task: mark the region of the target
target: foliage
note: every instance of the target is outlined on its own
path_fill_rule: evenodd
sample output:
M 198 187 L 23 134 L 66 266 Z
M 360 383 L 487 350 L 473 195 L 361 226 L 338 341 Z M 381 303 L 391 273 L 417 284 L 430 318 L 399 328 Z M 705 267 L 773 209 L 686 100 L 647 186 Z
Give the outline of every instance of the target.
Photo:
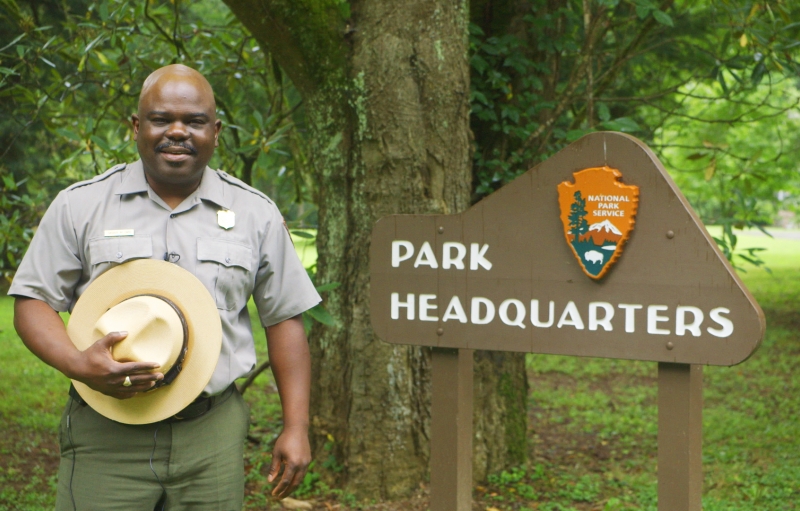
M 800 179 L 797 174 L 796 108 L 800 103 L 797 87 L 800 28 L 797 3 L 783 0 L 731 2 L 724 0 L 531 0 L 528 9 L 516 13 L 503 1 L 475 0 L 470 29 L 470 55 L 472 67 L 472 125 L 475 136 L 474 176 L 475 198 L 484 196 L 586 133 L 600 129 L 632 133 L 651 145 L 677 176 L 680 185 L 704 221 L 737 227 L 769 224 L 775 215 L 774 194 L 800 196 Z M 736 241 L 725 233 L 720 241 L 725 253 L 734 254 Z M 797 203 L 783 205 L 797 209 Z
M 742 101 L 722 101 L 709 104 L 707 98 L 721 92 L 722 86 L 718 83 L 707 86 L 691 84 L 691 95 L 684 103 L 685 117 L 667 119 L 656 133 L 654 144 L 677 183 L 706 223 L 724 226 L 716 239 L 730 260 L 736 252 L 744 262 L 759 265 L 758 251 L 745 252 L 737 250 L 737 239 L 733 230 L 750 227 L 759 228 L 770 224 L 781 209 L 800 213 L 800 178 L 797 171 L 797 162 L 800 157 L 800 117 L 796 112 L 800 94 L 794 80 L 784 79 L 740 95 Z
M 129 116 L 135 111 L 140 85 L 150 72 L 169 63 L 185 63 L 206 74 L 215 91 L 219 116 L 225 125 L 212 166 L 222 167 L 279 200 L 290 221 L 314 222 L 314 208 L 308 205 L 313 188 L 306 169 L 305 145 L 297 126 L 303 127 L 300 98 L 289 81 L 221 2 L 214 0 L 202 2 L 138 2 L 119 0 L 85 0 L 33 2 L 3 0 L 5 15 L 0 22 L 0 137 L 3 149 L 0 166 L 5 188 L 16 195 L 1 204 L 3 217 L 19 219 L 17 230 L 4 227 L 3 236 L 12 249 L 0 268 L 12 272 L 27 238 L 53 193 L 70 182 L 90 177 L 119 162 L 136 160 Z

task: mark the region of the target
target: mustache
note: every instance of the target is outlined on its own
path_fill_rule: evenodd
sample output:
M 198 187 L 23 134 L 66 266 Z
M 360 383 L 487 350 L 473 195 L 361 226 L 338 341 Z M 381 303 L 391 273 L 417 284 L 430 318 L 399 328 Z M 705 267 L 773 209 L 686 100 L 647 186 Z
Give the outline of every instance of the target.
M 179 147 L 187 150 L 193 155 L 197 154 L 196 149 L 187 143 L 183 142 L 166 142 L 156 146 L 155 151 L 160 152 L 167 148 L 174 147 Z

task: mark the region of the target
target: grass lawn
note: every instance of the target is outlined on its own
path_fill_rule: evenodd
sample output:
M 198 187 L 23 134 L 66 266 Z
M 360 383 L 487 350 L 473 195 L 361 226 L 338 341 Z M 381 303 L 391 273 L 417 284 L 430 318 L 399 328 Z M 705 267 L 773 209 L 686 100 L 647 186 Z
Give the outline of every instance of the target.
M 528 466 L 491 476 L 489 481 L 475 488 L 475 510 L 603 511 L 656 509 L 656 363 L 528 355 L 531 388 L 529 412 L 530 459 Z M 768 315 L 767 337 L 759 350 L 746 363 L 730 368 L 708 367 L 704 368 L 704 481 L 703 504 L 705 511 L 778 511 L 797 509 L 800 495 L 800 462 L 794 460 L 800 450 L 800 378 L 793 377 L 800 369 L 800 241 L 742 236 L 739 245 L 770 248 L 762 255 L 773 273 L 753 268 L 741 275 Z M 0 461 L 0 510 L 52 510 L 57 462 L 57 424 L 65 398 L 67 380 L 32 356 L 16 337 L 12 325 L 12 299 L 0 298 Z M 265 498 L 270 444 L 279 429 L 279 404 L 271 375 L 265 371 L 245 394 L 252 407 L 253 424 L 247 451 L 247 509 L 282 509 Z M 425 496 L 390 504 L 357 505 L 352 497 L 316 484 L 313 472 L 297 497 L 313 501 L 315 509 L 425 510 Z M 297 250 L 312 262 L 314 258 L 307 240 L 295 238 Z M 263 330 L 254 324 L 261 358 L 265 355 Z

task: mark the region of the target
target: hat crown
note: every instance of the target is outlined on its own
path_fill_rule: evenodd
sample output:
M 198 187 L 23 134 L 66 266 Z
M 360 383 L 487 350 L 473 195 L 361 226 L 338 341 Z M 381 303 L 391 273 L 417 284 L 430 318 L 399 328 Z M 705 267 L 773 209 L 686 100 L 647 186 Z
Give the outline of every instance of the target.
M 112 307 L 101 316 L 94 325 L 93 335 L 96 340 L 111 332 L 128 331 L 127 337 L 112 347 L 112 355 L 115 360 L 121 362 L 153 362 L 159 364 L 158 372 L 166 372 L 174 365 L 180 354 L 183 344 L 184 331 L 182 322 L 176 310 L 167 302 L 155 296 L 134 296 Z

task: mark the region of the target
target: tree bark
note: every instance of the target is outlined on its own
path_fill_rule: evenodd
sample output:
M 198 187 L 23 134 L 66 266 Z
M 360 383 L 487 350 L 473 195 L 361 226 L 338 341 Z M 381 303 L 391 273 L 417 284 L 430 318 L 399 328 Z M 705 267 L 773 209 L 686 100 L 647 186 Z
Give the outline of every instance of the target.
M 469 121 L 468 7 L 464 1 L 413 0 L 406 2 L 359 0 L 350 1 L 348 14 L 337 1 L 225 0 L 236 15 L 277 60 L 303 94 L 313 163 L 317 177 L 319 217 L 317 283 L 339 282 L 341 286 L 325 295 L 327 308 L 339 322 L 334 327 L 315 326 L 310 337 L 314 379 L 312 387 L 312 444 L 318 468 L 325 467 L 340 487 L 364 498 L 394 498 L 407 495 L 428 478 L 430 393 L 430 350 L 385 344 L 374 336 L 368 315 L 370 234 L 375 221 L 385 215 L 397 213 L 453 214 L 468 208 L 471 190 L 471 155 Z M 483 435 L 505 437 L 501 415 L 486 423 L 497 429 L 479 428 Z M 502 413 L 506 405 L 491 408 Z

